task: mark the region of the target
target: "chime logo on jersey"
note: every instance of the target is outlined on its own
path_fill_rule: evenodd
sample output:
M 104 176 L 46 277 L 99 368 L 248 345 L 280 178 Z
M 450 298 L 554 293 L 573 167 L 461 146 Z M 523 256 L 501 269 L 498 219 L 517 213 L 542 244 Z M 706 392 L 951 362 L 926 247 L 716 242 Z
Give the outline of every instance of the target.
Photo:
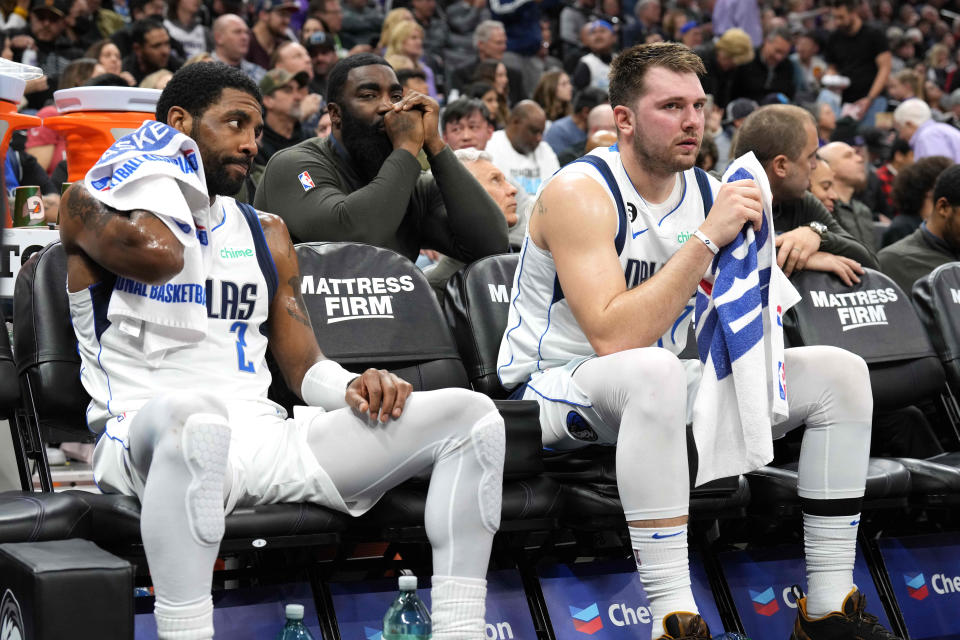
M 903 577 L 907 587 L 908 595 L 912 598 L 919 601 L 928 597 L 929 593 L 923 573 L 918 573 L 914 575 L 908 574 L 904 574 Z
M 816 308 L 835 308 L 843 331 L 872 326 L 888 325 L 885 309 L 885 303 L 896 302 L 899 298 L 894 288 L 889 287 L 882 289 L 874 289 L 845 293 L 841 293 L 822 291 L 810 291 L 811 301 Z
M 749 593 L 756 613 L 768 617 L 773 615 L 779 611 L 779 608 L 773 587 L 772 586 L 762 591 L 755 591 L 749 588 Z
M 584 634 L 591 635 L 603 628 L 602 618 L 600 618 L 599 609 L 596 602 L 584 608 L 569 606 L 570 612 L 575 629 Z
M 310 190 L 310 189 L 316 187 L 308 171 L 304 171 L 297 176 L 305 192 Z

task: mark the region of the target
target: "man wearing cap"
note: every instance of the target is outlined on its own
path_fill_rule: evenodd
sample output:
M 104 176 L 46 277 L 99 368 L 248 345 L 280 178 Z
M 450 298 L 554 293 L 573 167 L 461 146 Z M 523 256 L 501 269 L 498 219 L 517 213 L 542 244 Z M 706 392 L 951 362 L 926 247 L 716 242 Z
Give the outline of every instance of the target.
M 730 151 L 735 134 L 746 118 L 759 107 L 756 101 L 746 98 L 737 98 L 727 105 L 722 130 L 714 139 L 718 152 L 716 164 L 716 170 L 722 173 L 733 158 L 730 157 Z
M 213 60 L 239 69 L 252 80 L 257 83 L 261 81 L 266 73 L 265 69 L 254 63 L 246 60 L 250 45 L 250 30 L 246 23 L 238 16 L 234 14 L 224 14 L 214 21 L 212 30 L 215 46 L 212 56 Z
M 792 100 L 796 89 L 796 71 L 793 63 L 789 58 L 791 47 L 791 33 L 785 28 L 777 28 L 771 30 L 766 36 L 762 45 L 757 50 L 753 61 L 738 68 L 733 84 L 733 95 L 752 99 L 759 103 L 766 96 L 772 93 L 783 93 L 787 98 Z
M 338 57 L 334 41 L 329 35 L 318 30 L 304 40 L 303 44 L 306 48 L 311 61 L 313 73 L 309 86 L 310 92 L 326 96 L 327 77 L 330 71 L 339 58 Z
M 255 162 L 263 166 L 278 151 L 295 145 L 306 139 L 301 126 L 301 104 L 306 94 L 306 87 L 309 81 L 308 74 L 303 71 L 293 74 L 280 67 L 270 70 L 259 83 L 265 111 L 263 132 Z
M 29 25 L 25 35 L 30 36 L 33 41 L 30 50 L 35 51 L 35 65 L 40 67 L 48 78 L 48 85 L 55 88 L 57 78 L 70 61 L 82 56 L 82 49 L 77 48 L 66 35 L 67 26 L 66 17 L 71 10 L 75 0 L 33 0 L 29 17 Z M 31 62 L 29 53 L 25 50 L 23 62 Z
M 595 20 L 587 26 L 588 36 L 586 42 L 590 52 L 581 57 L 571 77 L 571 81 L 577 91 L 581 91 L 587 87 L 593 87 L 604 90 L 610 85 L 608 76 L 611 62 L 613 57 L 612 52 L 617 40 L 612 24 L 604 20 Z
M 703 60 L 706 72 L 701 78 L 701 83 L 706 94 L 712 95 L 717 106 L 725 108 L 733 98 L 732 87 L 737 67 L 750 63 L 754 59 L 755 53 L 749 34 L 738 28 L 730 28 L 716 42 L 712 42 L 696 47 L 695 52 Z
M 138 84 L 148 75 L 164 68 L 174 72 L 182 66 L 182 61 L 171 53 L 171 37 L 161 21 L 151 18 L 147 18 L 134 23 L 132 31 L 132 53 L 124 59 L 123 70 L 129 72 Z
M 933 120 L 931 109 L 927 103 L 917 98 L 912 98 L 901 103 L 895 110 L 893 116 L 894 124 L 899 136 L 908 140 L 916 160 L 926 157 L 938 155 L 947 157 L 956 163 L 960 163 L 960 130 L 950 125 Z
M 294 0 L 261 0 L 258 4 L 258 18 L 252 29 L 253 37 L 250 41 L 246 59 L 266 69 L 272 67 L 270 57 L 280 42 L 292 39 L 292 35 L 289 31 L 291 16 L 299 10 L 299 4 Z

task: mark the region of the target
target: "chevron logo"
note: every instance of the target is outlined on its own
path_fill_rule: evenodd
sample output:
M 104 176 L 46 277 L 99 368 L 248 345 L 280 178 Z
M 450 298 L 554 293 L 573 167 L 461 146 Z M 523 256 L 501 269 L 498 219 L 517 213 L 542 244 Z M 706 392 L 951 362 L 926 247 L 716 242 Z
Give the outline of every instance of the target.
M 919 573 L 914 575 L 906 574 L 903 575 L 907 588 L 908 594 L 911 598 L 919 601 L 925 599 L 929 594 L 923 573 Z
M 749 593 L 756 613 L 768 617 L 773 615 L 779 611 L 779 606 L 776 599 L 773 587 L 769 587 L 763 591 L 755 591 L 749 588 Z
M 381 630 L 368 627 L 364 626 L 364 633 L 367 640 L 382 640 L 382 636 L 383 634 Z
M 604 627 L 600 617 L 597 603 L 593 603 L 587 607 L 581 609 L 570 605 L 569 608 L 574 626 L 577 631 L 588 635 L 592 635 Z

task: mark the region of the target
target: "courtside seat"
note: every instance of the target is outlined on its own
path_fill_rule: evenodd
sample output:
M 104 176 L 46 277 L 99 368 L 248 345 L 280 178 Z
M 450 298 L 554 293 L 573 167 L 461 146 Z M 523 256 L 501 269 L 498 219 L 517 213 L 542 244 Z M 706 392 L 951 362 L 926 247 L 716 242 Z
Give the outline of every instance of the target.
M 89 399 L 80 381 L 76 339 L 71 326 L 66 289 L 66 258 L 61 244 L 56 241 L 34 255 L 22 268 L 17 279 L 15 295 L 15 350 L 16 362 L 25 393 L 28 425 L 39 425 L 44 437 L 52 435 L 67 441 L 92 441 L 95 436 L 86 427 L 85 409 Z M 297 535 L 295 544 L 311 545 L 336 541 L 337 534 L 345 528 L 348 516 L 317 507 L 295 504 L 282 504 L 248 509 L 239 509 L 226 518 L 226 535 L 222 546 L 243 545 L 252 537 L 264 539 L 270 544 L 273 536 L 285 539 Z M 82 535 L 106 545 L 135 544 L 139 543 L 138 500 L 124 496 L 66 492 L 61 499 L 78 501 L 81 509 L 88 509 L 91 525 Z
M 519 264 L 519 254 L 505 254 L 483 258 L 467 266 L 449 278 L 446 293 L 445 315 L 452 329 L 472 387 L 493 398 L 506 397 L 507 392 L 501 385 L 497 373 L 497 356 L 509 313 L 509 297 L 515 272 Z M 573 451 L 544 453 L 546 475 L 563 484 L 566 494 L 566 513 L 570 514 L 568 525 L 574 528 L 607 528 L 623 521 L 623 512 L 617 491 L 615 469 L 615 451 L 613 447 L 591 446 Z M 719 514 L 738 515 L 749 500 L 749 488 L 743 478 L 724 478 L 691 490 L 691 514 L 695 517 L 714 517 Z
M 39 493 L 21 491 L 0 492 L 0 543 L 15 542 L 28 542 L 64 539 L 74 537 L 88 537 L 92 523 L 91 510 L 84 502 L 69 494 Z
M 862 357 L 869 367 L 875 409 L 898 409 L 938 395 L 944 384 L 943 369 L 909 299 L 888 276 L 867 268 L 860 283 L 848 288 L 832 274 L 803 270 L 790 278 L 803 300 L 785 316 L 785 331 L 792 346 L 829 345 L 843 348 Z M 895 459 L 871 458 L 864 509 L 905 504 L 905 497 L 911 493 L 910 474 L 906 467 Z M 797 506 L 796 487 L 796 463 L 762 469 L 749 475 L 752 494 L 757 497 L 757 503 L 778 510 Z
M 954 393 L 960 393 L 960 298 L 956 297 L 960 289 L 960 261 L 939 266 L 927 276 L 918 280 L 913 286 L 912 297 L 917 313 L 931 340 L 933 347 L 945 370 L 947 381 Z
M 319 344 L 325 355 L 352 371 L 360 372 L 369 367 L 386 368 L 412 383 L 416 391 L 469 386 L 466 372 L 433 290 L 419 269 L 412 262 L 392 251 L 362 243 L 303 243 L 296 246 L 300 269 L 302 294 Z M 560 487 L 542 475 L 538 406 L 533 402 L 501 400 L 495 402 L 506 423 L 506 452 L 501 530 L 553 528 L 561 503 Z M 414 479 L 388 492 L 370 512 L 359 519 L 356 529 L 371 528 L 385 530 L 405 528 L 421 529 L 427 484 Z

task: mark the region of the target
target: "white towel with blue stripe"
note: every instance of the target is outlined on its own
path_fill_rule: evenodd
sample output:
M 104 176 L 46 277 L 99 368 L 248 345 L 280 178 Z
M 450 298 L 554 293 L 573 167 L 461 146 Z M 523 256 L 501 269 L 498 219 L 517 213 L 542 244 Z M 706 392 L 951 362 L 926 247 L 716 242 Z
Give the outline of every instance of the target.
M 752 152 L 735 160 L 723 175 L 723 183 L 751 178 L 757 183 L 762 193 L 764 215 L 761 229 L 757 233 L 747 224 L 734 241 L 722 248 L 711 264 L 708 277 L 701 281 L 696 297 L 696 335 L 703 371 L 693 413 L 693 430 L 699 455 L 696 486 L 717 478 L 733 476 L 755 470 L 773 459 L 772 426 L 788 417 L 787 392 L 785 381 L 782 314 L 800 300 L 799 294 L 777 265 L 773 229 L 771 189 L 764 170 Z
M 181 272 L 164 285 L 151 285 L 118 275 L 107 311 L 107 320 L 137 344 L 141 345 L 147 362 L 157 362 L 166 351 L 198 342 L 205 337 L 207 326 L 204 275 L 212 257 L 208 244 L 210 206 L 202 163 L 195 141 L 165 124 L 148 120 L 135 131 L 117 140 L 87 173 L 84 182 L 89 193 L 103 203 L 120 211 L 140 209 L 152 212 L 168 226 L 184 247 L 184 266 Z

